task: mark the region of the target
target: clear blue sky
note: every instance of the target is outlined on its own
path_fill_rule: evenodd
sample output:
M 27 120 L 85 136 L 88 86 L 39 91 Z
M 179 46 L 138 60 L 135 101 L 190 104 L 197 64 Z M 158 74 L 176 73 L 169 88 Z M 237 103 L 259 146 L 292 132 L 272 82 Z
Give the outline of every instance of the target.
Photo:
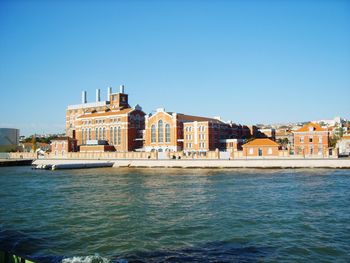
M 115 89 L 121 84 L 125 84 L 131 105 L 140 104 L 147 113 L 159 107 L 164 107 L 170 111 L 207 116 L 220 116 L 224 119 L 246 124 L 303 121 L 340 116 L 350 119 L 350 1 L 178 1 L 0 1 L 0 85 L 1 89 L 0 118 L 0 127 L 19 127 L 22 134 L 64 131 L 66 105 L 81 103 L 81 90 L 88 90 L 88 101 L 94 101 L 95 88 L 101 88 L 103 99 L 106 94 L 106 87 L 110 85 Z

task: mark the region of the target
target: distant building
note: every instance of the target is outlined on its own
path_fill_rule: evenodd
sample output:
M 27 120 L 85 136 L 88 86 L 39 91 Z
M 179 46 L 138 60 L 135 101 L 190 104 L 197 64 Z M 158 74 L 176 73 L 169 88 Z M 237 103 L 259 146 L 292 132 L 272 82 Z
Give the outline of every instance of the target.
M 27 152 L 34 152 L 34 148 L 37 149 L 39 149 L 45 152 L 50 150 L 51 149 L 50 144 L 44 143 L 36 142 L 35 147 L 33 147 L 33 143 L 31 142 L 24 142 L 19 144 L 20 151 Z
M 258 130 L 259 134 L 257 137 L 262 138 L 268 138 L 274 140 L 275 140 L 276 132 L 274 128 L 262 128 Z
M 350 134 L 345 134 L 339 141 L 337 144 L 337 146 L 339 150 L 339 155 L 348 156 L 350 156 Z
M 16 151 L 19 143 L 19 129 L 11 128 L 0 128 L 0 152 L 5 152 Z
M 88 145 L 94 147 L 96 142 L 103 142 L 114 147 L 115 151 L 127 152 L 142 148 L 142 132 L 144 128 L 144 118 L 145 114 L 140 106 L 130 107 L 128 100 L 128 95 L 124 91 L 124 86 L 121 86 L 119 93 L 112 93 L 112 88 L 108 88 L 108 96 L 106 101 L 100 101 L 100 89 L 96 90 L 96 102 L 87 103 L 86 96 L 86 92 L 82 92 L 82 104 L 68 106 L 66 114 L 66 134 L 71 137 L 77 139 L 78 146 Z M 109 151 L 113 148 L 109 147 Z M 95 146 L 100 149 L 101 147 Z
M 59 137 L 52 140 L 50 145 L 51 147 L 51 153 L 55 156 L 64 156 L 69 152 L 76 152 L 78 148 L 77 147 L 77 140 L 69 137 Z
M 217 118 L 212 118 L 188 115 L 179 113 L 165 111 L 163 108 L 159 108 L 154 114 L 145 117 L 144 147 L 143 151 L 156 151 L 160 152 L 169 151 L 174 152 L 174 151 L 197 152 L 197 153 L 210 151 L 221 148 L 222 146 L 221 140 L 233 138 L 241 138 L 243 133 L 242 126 L 230 123 L 226 123 Z M 251 135 L 248 128 L 246 134 L 249 138 Z
M 335 126 L 340 126 L 346 121 L 342 118 L 340 117 L 336 117 L 332 119 L 328 119 L 318 120 L 312 121 L 312 123 L 316 123 L 321 125 L 321 124 L 328 127 Z
M 275 157 L 279 156 L 279 151 L 280 145 L 274 141 L 270 139 L 266 138 L 259 138 L 251 141 L 247 143 L 242 146 L 243 150 L 243 156 L 246 157 Z
M 319 124 L 315 123 L 308 123 L 301 128 L 293 132 L 294 136 L 294 151 L 296 155 L 313 156 L 328 156 L 329 138 L 329 133 L 327 129 L 322 128 Z
M 230 137 L 230 131 L 231 127 L 227 124 L 221 121 L 216 119 L 212 119 L 208 118 L 207 120 L 197 121 L 188 122 L 184 123 L 184 146 L 183 148 L 184 152 L 200 153 L 202 152 L 213 151 L 220 148 L 221 144 L 220 140 L 225 139 Z
M 288 141 L 288 145 L 290 145 L 290 146 L 294 144 L 294 135 L 292 131 L 288 128 L 280 128 L 276 130 L 275 135 L 275 140 L 277 141 L 287 139 Z

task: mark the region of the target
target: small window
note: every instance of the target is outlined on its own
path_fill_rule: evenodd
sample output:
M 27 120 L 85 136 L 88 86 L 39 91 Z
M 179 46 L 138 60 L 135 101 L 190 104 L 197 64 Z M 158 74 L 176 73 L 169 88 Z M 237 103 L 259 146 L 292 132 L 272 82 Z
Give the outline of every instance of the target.
M 313 142 L 313 138 L 311 137 L 309 137 L 309 142 L 312 143 Z
M 300 142 L 303 143 L 304 143 L 304 137 L 300 137 Z
M 254 153 L 253 148 L 250 148 L 249 150 L 249 154 L 253 154 Z
M 322 136 L 319 136 L 318 141 L 320 143 L 322 143 Z
M 268 154 L 271 155 L 272 153 L 272 148 L 270 148 L 272 147 L 268 148 Z

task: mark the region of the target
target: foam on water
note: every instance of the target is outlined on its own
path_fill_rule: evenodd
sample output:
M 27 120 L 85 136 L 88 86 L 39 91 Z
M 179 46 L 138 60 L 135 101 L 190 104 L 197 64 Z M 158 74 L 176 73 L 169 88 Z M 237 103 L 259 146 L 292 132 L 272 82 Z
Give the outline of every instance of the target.
M 109 259 L 102 257 L 98 255 L 94 255 L 92 256 L 77 256 L 69 258 L 66 258 L 62 259 L 62 263 L 109 263 L 111 262 Z

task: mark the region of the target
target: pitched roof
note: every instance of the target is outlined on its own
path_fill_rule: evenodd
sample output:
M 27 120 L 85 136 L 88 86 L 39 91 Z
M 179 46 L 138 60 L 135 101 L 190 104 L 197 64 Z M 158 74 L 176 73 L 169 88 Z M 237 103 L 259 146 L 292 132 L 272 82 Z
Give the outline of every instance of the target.
M 93 113 L 85 114 L 78 117 L 79 118 L 97 117 L 111 116 L 115 115 L 119 115 L 128 113 L 134 110 L 133 108 L 127 108 L 125 109 L 124 109 L 116 111 L 99 112 Z
M 243 145 L 242 147 L 250 147 L 267 146 L 280 146 L 279 144 L 272 140 L 267 138 L 257 138 L 259 139 L 255 139 Z
M 188 115 L 179 113 L 176 115 L 181 119 L 187 121 L 213 121 L 218 123 L 222 123 L 223 122 L 217 119 L 205 117 L 197 116 Z
M 315 130 L 316 132 L 321 131 L 327 131 L 327 130 L 322 128 L 319 124 L 310 122 L 294 132 L 308 132 L 310 131 L 310 127 L 312 127 L 314 132 Z

